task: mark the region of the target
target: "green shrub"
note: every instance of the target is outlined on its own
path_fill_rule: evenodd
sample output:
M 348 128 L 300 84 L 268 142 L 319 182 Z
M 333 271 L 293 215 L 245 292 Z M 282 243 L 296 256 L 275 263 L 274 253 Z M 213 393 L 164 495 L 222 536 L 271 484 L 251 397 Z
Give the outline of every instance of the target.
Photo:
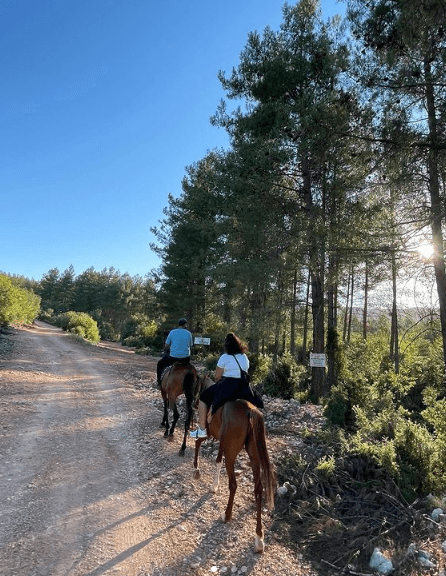
M 267 376 L 271 369 L 272 363 L 272 358 L 266 355 L 259 354 L 257 355 L 249 355 L 250 367 L 249 372 L 251 377 L 251 381 L 253 385 L 259 385 L 259 390 L 262 389 L 263 391 L 263 382 Z
M 334 475 L 336 468 L 335 458 L 331 455 L 332 456 L 324 456 L 320 459 L 316 465 L 315 469 L 327 477 L 330 477 Z
M 148 317 L 142 314 L 133 315 L 123 324 L 121 334 L 121 341 L 123 345 L 139 348 L 151 348 L 155 350 L 162 350 L 164 344 L 163 337 L 160 333 L 157 325 L 154 320 L 149 320 Z
M 40 310 L 40 297 L 33 293 L 32 291 L 21 288 L 15 285 L 7 275 L 0 274 L 0 325 L 9 325 L 15 323 L 21 324 L 28 323 L 32 323 L 38 315 Z
M 216 368 L 218 360 L 221 355 L 222 354 L 209 354 L 203 359 L 203 363 L 207 371 L 214 372 Z M 212 377 L 214 375 L 213 374 L 210 376 Z
M 44 322 L 51 324 L 55 324 L 55 319 L 54 310 L 51 308 L 47 308 L 49 309 L 43 310 L 41 311 L 39 315 L 39 319 Z
M 99 342 L 100 338 L 98 327 L 96 321 L 87 314 L 83 312 L 68 311 L 57 316 L 56 320 L 56 324 L 64 330 L 87 339 L 88 340 L 94 343 Z
M 271 367 L 263 382 L 263 391 L 270 396 L 279 397 L 285 399 L 290 399 L 295 397 L 299 390 L 301 381 L 303 381 L 306 375 L 306 368 L 298 364 L 290 353 L 286 353 L 278 359 L 277 363 Z
M 358 454 L 372 461 L 392 475 L 402 493 L 408 501 L 428 493 L 442 494 L 446 489 L 446 392 L 443 380 L 442 341 L 420 325 L 418 335 L 413 336 L 409 346 L 401 346 L 399 373 L 395 373 L 395 367 L 388 354 L 388 336 L 379 331 L 368 339 L 354 338 L 350 346 L 345 348 L 345 368 L 337 384 L 332 389 L 323 411 L 329 422 L 350 431 L 345 450 L 350 454 Z

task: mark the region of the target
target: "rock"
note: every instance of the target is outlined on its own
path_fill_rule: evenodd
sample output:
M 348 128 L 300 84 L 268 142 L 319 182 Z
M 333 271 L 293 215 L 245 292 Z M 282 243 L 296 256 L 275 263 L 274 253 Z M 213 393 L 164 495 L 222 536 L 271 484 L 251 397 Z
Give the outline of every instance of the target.
M 297 490 L 296 486 L 294 484 L 290 484 L 290 483 L 286 481 L 283 486 L 286 487 L 287 492 L 291 494 L 293 496 L 296 494 Z
M 431 561 L 432 555 L 428 552 L 423 551 L 419 551 L 418 558 L 419 563 L 424 567 L 429 568 L 435 568 L 435 564 Z
M 391 561 L 382 554 L 379 548 L 375 548 L 369 563 L 370 567 L 377 570 L 380 574 L 389 575 L 393 570 L 393 565 Z
M 431 512 L 431 516 L 432 520 L 437 521 L 439 521 L 439 517 L 442 513 L 443 515 L 443 510 L 440 508 L 436 508 Z
M 286 495 L 288 492 L 287 488 L 286 486 L 282 486 L 277 489 L 277 495 L 278 497 L 282 497 Z

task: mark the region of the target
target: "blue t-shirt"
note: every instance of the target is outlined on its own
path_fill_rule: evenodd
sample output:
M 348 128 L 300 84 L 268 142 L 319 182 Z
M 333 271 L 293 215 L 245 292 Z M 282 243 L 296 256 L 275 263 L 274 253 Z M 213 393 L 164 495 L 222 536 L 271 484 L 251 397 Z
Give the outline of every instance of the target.
M 178 328 L 171 331 L 168 336 L 166 340 L 166 344 L 170 346 L 169 356 L 176 358 L 185 358 L 190 356 L 191 352 L 191 348 L 193 344 L 193 338 L 191 333 L 186 329 L 182 328 Z

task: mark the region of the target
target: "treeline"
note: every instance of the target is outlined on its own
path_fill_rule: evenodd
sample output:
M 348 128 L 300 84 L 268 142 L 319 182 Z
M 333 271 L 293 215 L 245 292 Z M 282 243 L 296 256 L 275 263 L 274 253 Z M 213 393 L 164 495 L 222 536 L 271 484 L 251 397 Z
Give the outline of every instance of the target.
M 75 312 L 88 314 L 97 324 L 100 338 L 106 340 L 122 341 L 128 345 L 144 344 L 144 339 L 156 339 L 159 317 L 154 284 L 150 278 L 132 277 L 110 268 L 99 271 L 90 268 L 76 276 L 74 269 L 71 265 L 67 270 L 61 273 L 56 267 L 45 274 L 39 282 L 35 283 L 34 289 L 41 299 L 41 318 L 64 327 L 70 318 L 66 312 Z

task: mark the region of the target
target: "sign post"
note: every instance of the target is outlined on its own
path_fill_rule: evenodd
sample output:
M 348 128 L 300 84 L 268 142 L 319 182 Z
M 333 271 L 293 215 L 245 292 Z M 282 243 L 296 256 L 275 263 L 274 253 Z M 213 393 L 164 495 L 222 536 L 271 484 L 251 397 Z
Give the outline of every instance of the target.
M 195 337 L 194 340 L 194 344 L 197 344 L 210 345 L 210 338 L 204 337 Z
M 326 355 L 323 353 L 310 353 L 310 367 L 323 368 L 325 368 L 326 364 Z

